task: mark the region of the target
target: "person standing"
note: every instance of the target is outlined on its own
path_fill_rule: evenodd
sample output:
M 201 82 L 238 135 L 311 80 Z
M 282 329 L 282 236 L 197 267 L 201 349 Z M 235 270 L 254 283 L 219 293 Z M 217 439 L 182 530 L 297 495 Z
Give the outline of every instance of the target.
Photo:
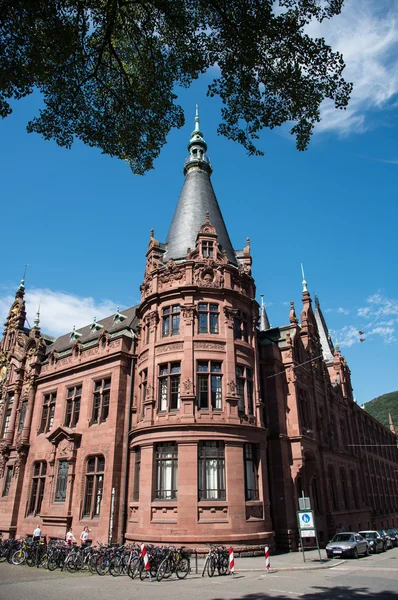
M 40 523 L 38 523 L 37 526 L 33 532 L 33 541 L 40 541 L 41 534 L 41 530 Z
M 88 540 L 90 530 L 86 525 L 80 535 L 81 545 L 82 547 L 86 547 Z
M 68 533 L 67 531 L 66 538 L 67 546 L 70 548 L 72 544 L 73 541 L 76 542 L 76 540 L 73 534 L 72 528 L 69 528 Z

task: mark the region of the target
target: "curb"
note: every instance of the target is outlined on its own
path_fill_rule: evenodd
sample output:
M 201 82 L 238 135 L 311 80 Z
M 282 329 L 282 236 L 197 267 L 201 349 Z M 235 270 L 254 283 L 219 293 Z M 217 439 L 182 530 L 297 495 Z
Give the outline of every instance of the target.
M 332 563 L 328 563 L 323 565 L 319 565 L 292 567 L 282 567 L 270 568 L 267 572 L 264 568 L 262 569 L 236 569 L 236 573 L 250 572 L 275 573 L 281 571 L 288 571 L 311 570 L 316 570 L 329 569 L 337 567 L 345 563 L 347 561 L 343 560 L 338 562 Z

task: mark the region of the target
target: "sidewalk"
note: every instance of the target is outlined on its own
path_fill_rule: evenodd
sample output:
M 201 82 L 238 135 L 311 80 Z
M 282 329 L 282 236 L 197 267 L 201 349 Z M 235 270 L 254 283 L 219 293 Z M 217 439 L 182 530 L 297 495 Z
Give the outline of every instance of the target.
M 294 552 L 270 555 L 270 572 L 283 571 L 303 570 L 326 569 L 335 567 L 345 562 L 345 560 L 327 559 L 325 550 L 321 550 L 321 561 L 319 558 L 319 554 L 317 550 L 309 550 L 305 552 L 305 563 L 302 552 Z M 235 557 L 235 573 L 255 571 L 262 572 L 266 572 L 264 556 L 256 556 L 254 557 Z M 204 559 L 200 558 L 198 561 L 198 572 L 201 573 L 204 565 Z M 195 560 L 192 556 L 191 563 L 191 568 L 195 571 Z

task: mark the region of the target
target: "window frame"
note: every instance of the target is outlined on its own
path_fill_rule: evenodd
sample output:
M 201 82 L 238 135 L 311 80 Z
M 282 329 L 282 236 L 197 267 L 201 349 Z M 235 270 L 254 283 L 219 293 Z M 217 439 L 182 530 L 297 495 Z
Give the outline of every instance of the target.
M 245 501 L 260 500 L 259 491 L 259 460 L 258 445 L 250 443 L 245 443 L 243 449 L 245 481 Z M 249 488 L 248 486 L 250 473 L 252 477 L 254 488 Z
M 11 487 L 13 470 L 13 466 L 6 466 L 5 471 L 4 480 L 4 484 L 2 492 L 2 497 L 6 497 L 10 494 L 9 493 Z
M 54 424 L 55 411 L 57 396 L 57 390 L 43 394 L 42 407 L 41 418 L 39 427 L 38 434 L 45 433 L 49 432 L 52 428 Z
M 176 304 L 163 307 L 162 312 L 162 321 L 161 330 L 162 338 L 175 336 L 180 335 L 181 317 L 181 308 L 180 304 Z
M 223 368 L 223 361 L 208 359 L 206 360 L 197 360 L 196 363 L 197 400 L 197 408 L 202 411 L 219 412 L 223 411 Z M 202 393 L 204 398 L 208 398 L 206 404 L 202 403 Z M 219 384 L 216 388 L 212 385 L 219 379 Z M 213 367 L 215 365 L 219 365 L 219 370 Z M 219 398 L 217 398 L 217 393 L 219 390 Z M 206 370 L 204 370 L 205 364 L 206 366 Z M 219 399 L 219 407 L 217 405 Z M 204 382 L 207 385 L 203 386 Z
M 176 442 L 161 442 L 154 445 L 154 458 L 155 466 L 154 471 L 155 479 L 153 500 L 170 501 L 177 500 L 178 496 L 178 446 Z M 171 487 L 166 489 L 164 484 L 165 468 L 167 468 L 167 463 L 170 463 L 171 471 L 170 481 Z
M 96 455 L 90 455 L 86 457 L 85 466 L 85 476 L 84 493 L 82 513 L 82 519 L 96 519 L 100 518 L 100 510 L 103 497 L 105 468 L 105 457 L 101 454 Z M 89 471 L 89 463 L 93 460 L 94 462 L 94 468 Z
M 28 406 L 28 400 L 23 400 L 21 404 L 21 408 L 18 425 L 17 431 L 20 432 L 23 430 L 25 423 Z
M 34 461 L 32 467 L 31 486 L 27 511 L 27 516 L 40 514 L 44 494 L 47 472 L 47 462 L 43 460 Z M 38 472 L 36 475 L 36 466 L 38 466 Z
M 214 241 L 212 240 L 204 240 L 201 242 L 202 258 L 214 258 Z
M 2 424 L 2 438 L 5 438 L 8 433 L 11 420 L 12 411 L 15 399 L 15 392 L 9 392 L 6 397 L 4 416 Z
M 254 416 L 253 379 L 253 369 L 242 364 L 236 364 L 235 372 L 236 378 L 236 393 L 239 399 L 238 402 L 238 411 L 246 414 L 250 416 Z
M 139 501 L 140 491 L 140 482 L 141 460 L 141 447 L 134 447 L 133 453 L 134 451 L 134 464 L 133 487 L 133 495 L 132 499 L 135 503 Z
M 54 503 L 60 504 L 65 502 L 67 497 L 68 477 L 70 464 L 68 460 L 60 459 L 59 461 L 58 459 L 57 475 L 54 496 Z
M 158 412 L 161 413 L 174 412 L 180 409 L 181 401 L 181 361 L 168 361 L 170 362 L 158 364 Z M 176 407 L 171 405 L 176 397 Z M 178 371 L 173 372 L 173 369 L 178 369 Z
M 64 426 L 70 428 L 75 428 L 79 420 L 81 407 L 82 391 L 83 387 L 82 383 L 67 387 Z M 68 409 L 69 405 L 71 408 L 70 412 Z M 79 391 L 80 389 L 80 393 L 76 393 Z M 67 419 L 69 414 L 69 420 Z
M 98 425 L 107 421 L 109 414 L 112 377 L 109 375 L 93 380 L 93 386 L 92 407 L 90 425 Z
M 226 485 L 225 462 L 225 445 L 224 441 L 210 440 L 198 442 L 198 501 L 226 501 Z M 211 462 L 215 462 L 216 484 L 217 488 L 207 488 L 207 482 L 209 471 L 212 467 Z
M 206 334 L 217 335 L 220 333 L 219 320 L 219 316 L 220 312 L 218 303 L 208 302 L 199 302 L 197 310 L 198 314 L 198 329 L 197 327 L 198 334 Z
M 234 318 L 234 340 L 238 340 L 243 341 L 250 344 L 250 337 L 248 321 L 248 317 L 247 313 L 238 310 Z

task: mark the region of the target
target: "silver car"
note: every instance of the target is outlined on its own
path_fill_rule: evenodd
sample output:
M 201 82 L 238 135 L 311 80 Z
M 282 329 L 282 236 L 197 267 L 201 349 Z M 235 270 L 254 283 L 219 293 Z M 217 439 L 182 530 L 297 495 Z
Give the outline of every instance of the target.
M 327 545 L 326 548 L 327 557 L 329 558 L 346 556 L 350 556 L 357 559 L 360 555 L 367 556 L 369 555 L 369 551 L 368 542 L 358 533 L 347 532 L 345 533 L 337 533 Z

